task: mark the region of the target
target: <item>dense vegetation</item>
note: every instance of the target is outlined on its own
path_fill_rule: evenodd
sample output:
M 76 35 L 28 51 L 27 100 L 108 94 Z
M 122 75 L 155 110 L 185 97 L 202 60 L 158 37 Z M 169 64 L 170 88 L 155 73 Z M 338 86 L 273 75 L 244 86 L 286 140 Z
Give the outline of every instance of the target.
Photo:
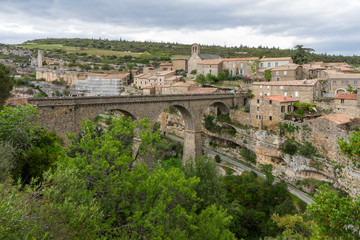
M 266 236 L 279 237 L 282 230 L 284 236 L 291 236 L 295 239 L 304 239 L 296 236 L 310 236 L 314 239 L 322 239 L 321 236 L 326 236 L 330 239 L 350 239 L 355 236 L 353 229 L 359 228 L 359 200 L 348 197 L 341 198 L 324 189 L 319 192 L 314 204 L 307 208 L 308 215 L 301 215 L 304 207 L 289 194 L 284 183 L 275 183 L 269 167 L 263 166 L 267 176 L 265 180 L 259 178 L 253 173 L 245 173 L 240 176 L 219 176 L 215 161 L 207 158 L 199 158 L 182 166 L 176 155 L 159 155 L 153 154 L 160 149 L 180 152 L 181 148 L 163 141 L 157 132 L 151 132 L 147 119 L 133 122 L 129 119 L 122 118 L 109 120 L 109 127 L 103 128 L 101 122 L 83 121 L 81 134 L 68 136 L 73 140 L 68 148 L 62 148 L 60 139 L 53 133 L 47 132 L 37 124 L 36 108 L 29 106 L 24 107 L 6 108 L 0 112 L 0 239 L 205 239 L 258 239 Z M 134 148 L 133 139 L 135 134 L 142 140 L 138 148 Z M 152 169 L 146 165 L 154 160 L 158 163 Z
M 142 53 L 147 52 L 151 54 L 156 53 L 162 53 L 168 56 L 181 55 L 190 55 L 190 45 L 177 43 L 153 42 L 147 42 L 149 41 L 142 42 L 121 40 L 83 39 L 56 39 L 51 38 L 47 39 L 39 39 L 25 42 L 25 44 L 33 43 L 40 44 L 60 44 L 69 47 L 78 47 L 84 49 L 98 49 L 118 51 L 124 52 L 127 51 L 138 53 Z M 294 57 L 299 57 L 299 62 L 304 59 L 303 55 L 298 56 L 296 55 L 297 51 L 301 45 L 297 45 L 295 49 L 281 49 L 273 47 L 273 48 L 258 46 L 257 48 L 244 46 L 243 45 L 231 47 L 226 47 L 211 45 L 202 45 L 200 50 L 204 53 L 217 54 L 223 57 L 257 57 L 261 58 L 265 56 L 268 57 L 285 57 L 289 56 Z M 344 56 L 338 55 L 316 54 L 310 51 L 309 52 L 309 59 L 305 60 L 331 62 L 346 62 L 350 64 L 360 65 L 360 58 L 357 56 Z M 308 50 L 307 48 L 303 48 L 304 50 Z

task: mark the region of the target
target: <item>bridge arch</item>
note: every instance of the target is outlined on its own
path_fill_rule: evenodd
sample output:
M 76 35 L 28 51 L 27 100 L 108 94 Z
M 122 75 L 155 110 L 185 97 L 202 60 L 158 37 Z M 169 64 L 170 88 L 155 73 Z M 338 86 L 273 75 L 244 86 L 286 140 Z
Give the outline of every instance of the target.
M 217 115 L 220 114 L 229 114 L 230 110 L 230 108 L 226 103 L 219 101 L 215 101 L 211 103 L 208 107 L 208 108 L 211 107 L 215 107 L 217 108 L 219 112 L 218 111 Z

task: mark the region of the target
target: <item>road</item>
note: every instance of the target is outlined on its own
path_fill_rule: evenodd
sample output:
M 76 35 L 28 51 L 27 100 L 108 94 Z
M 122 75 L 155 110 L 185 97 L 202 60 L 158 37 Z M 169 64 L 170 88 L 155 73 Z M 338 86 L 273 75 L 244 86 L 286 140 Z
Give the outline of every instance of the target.
M 262 173 L 245 165 L 235 161 L 226 156 L 219 153 L 213 151 L 205 147 L 203 147 L 204 153 L 214 156 L 219 155 L 221 159 L 238 167 L 239 167 L 245 171 L 254 172 L 260 177 L 265 179 L 267 177 Z M 288 191 L 298 197 L 306 203 L 310 205 L 313 201 L 308 195 L 299 190 L 288 185 L 287 186 Z M 181 138 L 171 135 L 167 135 L 165 136 L 169 138 L 179 142 L 183 142 L 185 141 Z M 274 181 L 277 182 L 279 181 Z

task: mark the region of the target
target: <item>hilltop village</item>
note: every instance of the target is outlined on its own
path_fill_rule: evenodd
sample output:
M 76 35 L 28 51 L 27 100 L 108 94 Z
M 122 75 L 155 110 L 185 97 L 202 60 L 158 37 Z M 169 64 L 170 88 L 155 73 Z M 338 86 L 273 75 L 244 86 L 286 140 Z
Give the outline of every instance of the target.
M 15 78 L 22 80 L 26 76 L 32 76 L 35 81 L 30 81 L 30 85 L 18 86 L 12 90 L 13 97 L 7 100 L 7 104 L 11 106 L 26 104 L 29 97 L 62 98 L 87 96 L 176 95 L 199 95 L 229 93 L 243 95 L 243 101 L 231 109 L 228 115 L 224 116 L 215 108 L 210 108 L 204 119 L 203 144 L 219 153 L 226 154 L 236 158 L 242 158 L 255 168 L 263 164 L 271 164 L 274 175 L 300 188 L 309 193 L 313 193 L 318 185 L 323 182 L 328 182 L 354 196 L 360 193 L 360 170 L 338 149 L 338 139 L 349 136 L 352 130 L 359 128 L 360 95 L 358 88 L 360 81 L 359 69 L 344 62 L 310 62 L 294 63 L 293 57 L 247 57 L 225 58 L 215 54 L 202 53 L 200 44 L 193 44 L 189 50 L 190 57 L 176 57 L 153 66 L 141 63 L 122 65 L 84 61 L 69 62 L 59 58 L 47 57 L 47 51 L 39 50 L 34 55 L 28 50 L 13 50 L 5 48 L 0 51 L 5 55 L 13 55 L 31 58 L 30 64 L 26 65 L 6 59 L 0 59 L 2 63 L 16 69 Z M 162 113 L 158 120 L 161 132 L 184 137 L 185 123 L 180 113 L 176 109 Z

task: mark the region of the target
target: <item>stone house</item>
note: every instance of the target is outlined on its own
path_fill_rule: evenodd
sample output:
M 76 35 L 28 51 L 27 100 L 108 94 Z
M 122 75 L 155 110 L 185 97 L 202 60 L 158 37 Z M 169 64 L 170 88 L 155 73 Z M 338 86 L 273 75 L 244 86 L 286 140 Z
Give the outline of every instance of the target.
M 262 128 L 266 126 L 267 128 L 272 129 L 276 128 L 276 123 L 283 121 L 286 113 L 292 112 L 294 109 L 293 103 L 299 102 L 299 99 L 294 98 L 282 95 L 275 95 L 273 96 L 264 96 L 256 98 L 251 100 L 250 114 L 251 120 L 251 124 L 256 127 Z
M 347 114 L 354 117 L 359 117 L 359 109 L 358 94 L 353 93 L 350 93 L 346 94 L 339 94 L 335 95 L 333 105 L 334 112 Z
M 160 63 L 159 67 L 161 71 L 173 71 L 174 69 L 173 63 Z
M 303 78 L 306 79 L 310 79 L 321 78 L 322 74 L 321 76 L 322 71 L 326 70 L 325 64 L 322 62 L 312 62 L 308 64 L 303 64 Z
M 134 76 L 134 83 L 138 88 L 142 88 L 153 85 L 167 85 L 172 83 L 178 80 L 178 76 L 175 76 L 175 71 L 161 71 L 159 72 L 152 72 L 144 74 L 142 74 Z
M 271 69 L 271 81 L 285 81 L 298 80 L 302 80 L 303 78 L 303 73 L 302 66 L 295 64 L 287 64 L 289 65 L 278 66 L 280 67 L 275 67 Z
M 254 68 L 255 72 L 257 69 L 258 63 L 257 65 L 258 58 L 256 57 L 250 57 L 248 58 L 224 58 L 222 62 L 222 66 L 223 70 L 228 70 L 229 72 L 229 76 L 234 76 L 239 75 L 251 77 L 251 78 L 254 77 L 254 73 L 251 67 L 254 63 Z
M 252 86 L 252 92 L 256 98 L 261 97 L 277 95 L 282 95 L 295 98 L 302 102 L 306 102 L 311 103 L 313 102 L 314 98 L 321 97 L 322 91 L 322 87 L 318 79 L 313 79 L 311 80 L 298 80 L 290 81 L 268 82 L 254 82 Z
M 188 70 L 188 60 L 184 58 L 174 58 L 173 60 L 172 58 L 173 69 L 176 70 L 184 70 L 186 73 Z
M 208 74 L 210 74 L 216 76 L 218 75 L 218 73 L 223 71 L 222 66 L 222 60 L 220 59 L 205 59 L 207 60 L 202 60 L 197 63 L 197 74 L 202 74 L 206 76 Z
M 354 74 L 337 72 L 333 70 L 325 70 L 327 71 L 323 71 L 323 76 L 321 76 L 328 80 L 328 92 L 327 96 L 329 97 L 333 97 L 337 94 L 347 93 L 348 85 L 349 85 L 353 87 L 355 89 L 359 86 L 360 80 L 360 74 Z
M 264 76 L 265 72 L 265 70 L 271 70 L 272 68 L 290 64 L 294 63 L 291 57 L 280 57 L 278 58 L 261 58 L 259 61 L 258 73 L 260 76 Z
M 199 88 L 199 84 L 193 81 L 190 81 L 186 82 L 176 82 L 170 85 L 154 85 L 146 87 L 143 88 L 143 95 L 165 94 L 184 94 L 191 91 L 195 90 Z

